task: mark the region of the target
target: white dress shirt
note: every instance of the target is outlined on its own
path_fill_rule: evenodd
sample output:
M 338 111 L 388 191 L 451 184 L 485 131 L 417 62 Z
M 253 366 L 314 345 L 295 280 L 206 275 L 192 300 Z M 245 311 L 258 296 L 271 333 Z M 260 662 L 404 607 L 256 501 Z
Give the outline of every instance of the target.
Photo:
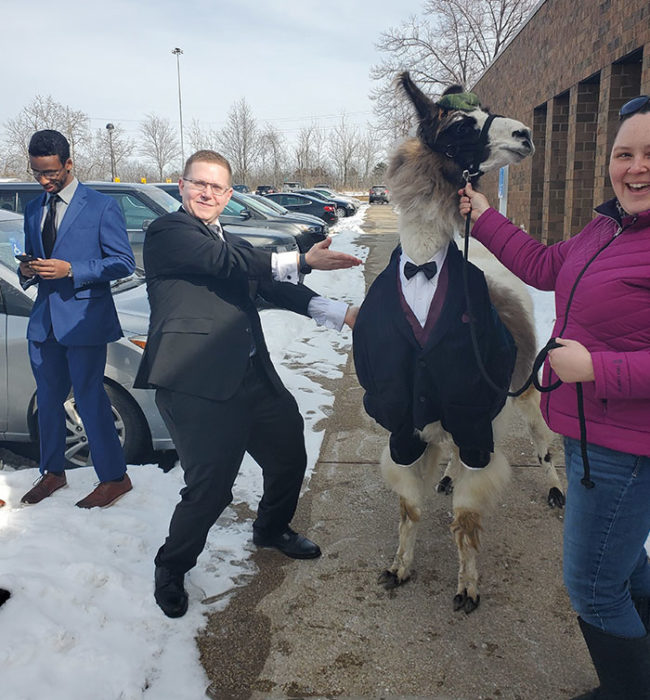
M 404 267 L 407 262 L 416 263 L 403 252 L 400 258 L 399 269 L 402 292 L 407 303 L 422 327 L 426 324 L 430 306 L 438 285 L 439 275 L 446 258 L 448 248 L 448 244 L 426 262 L 435 261 L 437 266 L 437 273 L 429 280 L 423 272 L 416 273 L 411 279 L 407 279 L 404 273 Z

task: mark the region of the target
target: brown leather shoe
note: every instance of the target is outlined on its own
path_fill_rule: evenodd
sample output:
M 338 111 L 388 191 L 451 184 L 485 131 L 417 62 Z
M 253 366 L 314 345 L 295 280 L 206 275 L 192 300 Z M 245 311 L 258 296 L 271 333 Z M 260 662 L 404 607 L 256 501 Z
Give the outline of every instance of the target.
M 46 472 L 39 479 L 33 488 L 22 497 L 21 503 L 28 504 L 36 504 L 48 497 L 57 490 L 67 485 L 66 475 L 64 471 L 61 475 Z
M 81 508 L 107 507 L 112 505 L 120 498 L 133 488 L 128 474 L 125 474 L 123 481 L 110 481 L 101 483 L 87 496 L 75 504 Z

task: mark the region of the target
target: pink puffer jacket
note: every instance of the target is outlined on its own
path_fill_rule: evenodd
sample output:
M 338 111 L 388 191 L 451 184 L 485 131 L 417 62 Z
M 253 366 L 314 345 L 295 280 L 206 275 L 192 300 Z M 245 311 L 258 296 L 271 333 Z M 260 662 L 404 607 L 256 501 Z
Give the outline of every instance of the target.
M 634 216 L 620 214 L 615 199 L 596 209 L 599 215 L 575 237 L 548 247 L 536 241 L 493 209 L 484 212 L 473 227 L 472 235 L 492 251 L 506 266 L 526 283 L 539 289 L 555 291 L 556 320 L 553 335 L 579 341 L 589 349 L 593 358 L 595 381 L 583 383 L 584 402 L 588 442 L 632 454 L 650 456 L 650 210 Z M 542 411 L 550 429 L 573 438 L 580 439 L 575 384 L 562 384 L 557 390 L 542 395 Z M 578 283 L 567 315 L 566 311 L 573 285 L 589 260 L 609 242 L 608 246 L 591 262 Z M 544 366 L 543 385 L 557 380 L 547 361 Z

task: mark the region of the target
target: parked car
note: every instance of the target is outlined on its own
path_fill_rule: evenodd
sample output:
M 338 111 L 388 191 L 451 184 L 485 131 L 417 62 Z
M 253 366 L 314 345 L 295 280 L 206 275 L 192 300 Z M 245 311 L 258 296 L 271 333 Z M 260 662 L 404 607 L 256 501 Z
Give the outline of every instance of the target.
M 296 218 L 291 215 L 281 215 L 249 195 L 234 192 L 219 218 L 220 222 L 226 227 L 233 225 L 251 225 L 256 227 L 283 231 L 294 236 L 300 252 L 304 253 L 308 251 L 314 243 L 324 240 L 327 236 L 329 229 L 328 225 L 322 220 L 315 217 L 307 220 L 301 217 Z
M 249 193 L 250 191 L 249 187 L 247 185 L 243 184 L 235 184 L 234 186 L 233 184 L 233 189 L 238 192 L 245 193 Z
M 369 191 L 369 203 L 371 204 L 375 202 L 385 203 L 389 203 L 390 200 L 389 195 L 389 191 L 386 187 L 382 185 L 372 186 Z
M 335 211 L 338 218 L 342 218 L 346 216 L 352 216 L 357 212 L 358 207 L 350 201 L 339 197 L 329 197 L 313 189 L 301 189 L 296 191 L 296 193 L 318 198 L 335 206 Z
M 362 201 L 354 197 L 348 195 L 344 195 L 339 193 L 332 189 L 324 186 L 315 186 L 311 189 L 329 198 L 337 198 L 346 201 L 351 202 L 355 206 L 357 210 L 363 203 Z
M 268 193 L 265 197 L 281 205 L 292 212 L 296 211 L 298 212 L 312 214 L 322 219 L 331 225 L 337 222 L 338 218 L 336 214 L 336 209 L 335 205 L 318 198 L 295 193 L 281 192 L 283 193 Z
M 111 403 L 116 428 L 129 464 L 145 463 L 157 459 L 162 462 L 171 454 L 175 460 L 174 446 L 155 404 L 153 390 L 134 389 L 133 384 L 145 343 L 148 328 L 149 310 L 144 277 L 137 269 L 134 275 L 112 282 L 112 291 L 124 337 L 108 345 L 104 383 Z M 4 379 L 0 383 L 0 443 L 18 443 L 35 448 L 38 438 L 36 387 L 29 362 L 26 328 L 37 291 L 33 285 L 24 291 L 18 283 L 16 253 L 23 249 L 23 216 L 0 208 L 0 373 Z M 66 421 L 66 459 L 69 466 L 85 466 L 91 463 L 87 437 L 71 394 L 65 403 Z
M 256 196 L 257 195 L 264 195 L 264 194 L 277 192 L 276 188 L 270 185 L 258 185 L 255 191 Z
M 289 192 L 297 190 L 303 187 L 302 183 L 297 181 L 284 181 L 282 187 L 282 192 Z

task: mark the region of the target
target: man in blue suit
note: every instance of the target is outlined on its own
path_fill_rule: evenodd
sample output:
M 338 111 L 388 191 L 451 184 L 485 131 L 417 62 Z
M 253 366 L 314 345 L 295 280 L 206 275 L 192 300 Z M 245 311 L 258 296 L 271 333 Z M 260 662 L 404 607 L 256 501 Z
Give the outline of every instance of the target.
M 28 324 L 29 355 L 37 387 L 41 477 L 30 491 L 23 496 L 22 503 L 33 504 L 39 502 L 67 484 L 65 473 L 65 444 L 66 432 L 64 403 L 72 386 L 76 405 L 88 436 L 92 459 L 100 483 L 90 494 L 75 505 L 85 508 L 109 506 L 132 488 L 103 381 L 108 343 L 120 338 L 122 333 L 110 290 L 110 281 L 132 274 L 135 264 L 122 214 L 115 200 L 86 187 L 73 175 L 69 144 L 63 135 L 53 129 L 35 132 L 29 143 L 30 168 L 46 193 L 27 204 L 25 212 L 25 253 L 32 258 L 20 263 L 20 274 L 23 287 L 38 283 L 38 293 Z

